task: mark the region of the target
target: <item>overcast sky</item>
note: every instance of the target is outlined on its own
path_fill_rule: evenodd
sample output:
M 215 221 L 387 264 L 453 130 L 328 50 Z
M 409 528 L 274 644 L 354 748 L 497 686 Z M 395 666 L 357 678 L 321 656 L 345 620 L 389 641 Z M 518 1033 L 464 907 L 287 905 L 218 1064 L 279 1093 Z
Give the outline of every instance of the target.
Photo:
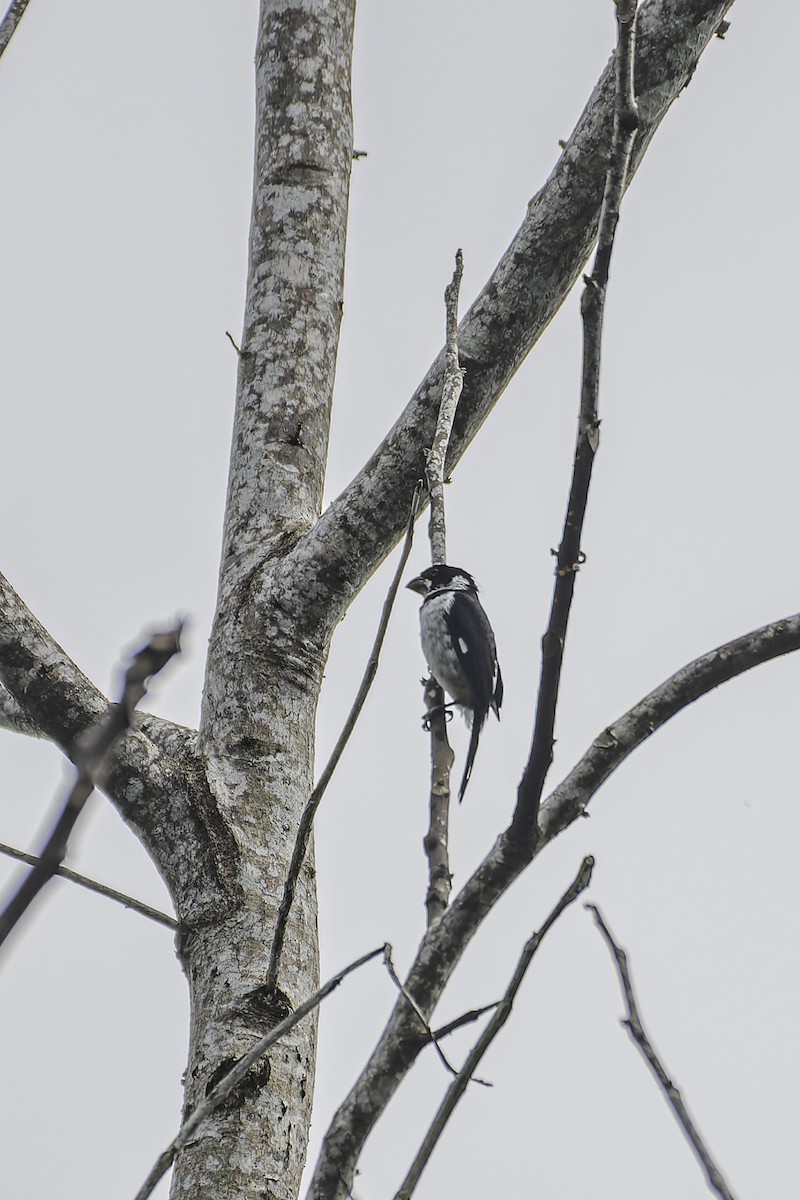
M 226 329 L 238 338 L 242 318 L 252 162 L 254 2 L 34 0 L 0 66 L 2 470 L 5 498 L 0 567 L 87 675 L 109 690 L 121 652 L 150 623 L 189 614 L 186 655 L 157 683 L 156 711 L 195 725 L 215 592 L 236 368 Z M 717 644 L 798 609 L 797 468 L 800 422 L 797 398 L 797 5 L 739 0 L 726 40 L 713 43 L 656 137 L 624 203 L 611 277 L 600 401 L 603 422 L 564 676 L 553 785 L 601 729 L 674 670 Z M 628 950 L 651 1033 L 740 1199 L 789 1195 L 796 1180 L 798 943 L 797 908 L 799 658 L 787 658 L 732 683 L 685 712 L 622 767 L 591 804 L 592 815 L 551 845 L 482 929 L 436 1014 L 443 1021 L 500 995 L 528 934 L 542 921 L 590 851 L 598 859 L 591 894 Z M 465 253 L 462 311 L 477 294 L 556 159 L 614 45 L 613 4 L 587 0 L 549 4 L 361 0 L 357 21 L 354 85 L 355 145 L 369 155 L 354 164 L 344 322 L 327 493 L 337 495 L 385 433 L 441 347 L 444 290 L 458 245 Z M 186 1047 L 187 996 L 168 931 L 62 882 L 54 882 L 2 963 L 0 983 L 0 1117 L 4 1192 L 21 1200 L 54 1194 L 84 1200 L 131 1197 L 178 1125 Z M 490 1195 L 551 1200 L 702 1200 L 706 1183 L 619 1022 L 622 1008 L 612 964 L 587 913 L 576 904 L 547 938 L 511 1019 L 480 1071 L 495 1087 L 470 1089 L 417 1191 L 422 1200 Z M 450 558 L 475 574 L 495 629 L 507 689 L 501 725 L 488 724 L 466 801 L 452 819 L 452 866 L 460 886 L 506 822 L 529 745 L 538 657 L 568 485 L 577 406 L 580 330 L 577 292 L 569 298 L 461 464 L 447 493 Z M 319 815 L 317 842 L 323 974 L 388 939 L 402 972 L 424 929 L 427 740 L 422 736 L 417 597 L 400 596 L 375 690 Z M 373 964 L 345 984 L 323 1008 L 312 1160 L 331 1113 L 361 1067 L 395 998 L 382 968 Z M 0 731 L 0 841 L 36 849 L 67 774 L 55 749 Z M 367 1147 L 355 1195 L 361 1200 L 392 1196 L 447 1082 L 432 1053 L 421 1061 Z M 162 907 L 169 901 L 144 852 L 105 800 L 95 797 L 70 850 L 69 865 Z M 354 605 L 335 640 L 320 716 L 319 755 L 324 762 L 361 673 L 387 583 L 387 566 Z M 426 541 L 419 535 L 409 575 L 426 564 Z M 467 738 L 453 722 L 458 775 Z M 17 879 L 19 869 L 1 861 L 0 881 Z

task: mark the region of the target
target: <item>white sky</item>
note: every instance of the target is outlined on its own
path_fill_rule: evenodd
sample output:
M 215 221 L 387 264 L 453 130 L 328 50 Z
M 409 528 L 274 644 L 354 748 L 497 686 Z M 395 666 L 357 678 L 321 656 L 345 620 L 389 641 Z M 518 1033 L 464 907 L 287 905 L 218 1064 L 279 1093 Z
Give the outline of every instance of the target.
M 187 655 L 159 684 L 155 706 L 168 717 L 195 724 L 215 589 L 236 363 L 223 331 L 241 329 L 252 150 L 252 72 L 256 3 L 34 1 L 0 66 L 2 470 L 6 500 L 0 567 L 84 671 L 107 689 L 120 653 L 148 623 L 191 613 Z M 612 271 L 601 393 L 602 427 L 557 728 L 554 785 L 600 729 L 691 657 L 798 607 L 796 460 L 800 431 L 796 390 L 797 5 L 777 0 L 768 14 L 743 1 L 658 134 L 625 202 Z M 789 1195 L 796 1175 L 798 755 L 798 659 L 782 660 L 731 684 L 681 716 L 612 777 L 585 820 L 550 847 L 478 936 L 438 1014 L 442 1021 L 500 995 L 522 947 L 590 852 L 598 859 L 591 895 L 629 951 L 648 1027 L 739 1198 Z M 399 412 L 442 342 L 444 289 L 457 245 L 465 250 L 464 309 L 517 229 L 608 58 L 614 39 L 612 3 L 360 3 L 354 86 L 356 143 L 369 157 L 354 164 L 346 303 L 328 494 L 348 482 Z M 85 1200 L 131 1197 L 177 1127 L 186 1041 L 186 995 L 168 931 L 57 881 L 3 962 L 0 980 L 0 1109 L 4 1192 L 21 1200 L 52 1194 Z M 470 1090 L 419 1187 L 420 1200 L 451 1196 L 690 1200 L 708 1195 L 702 1175 L 623 1030 L 615 972 L 589 917 L 577 904 L 550 935 L 531 970 L 513 1017 L 480 1071 L 495 1087 Z M 462 883 L 506 821 L 528 747 L 538 656 L 568 484 L 577 402 L 580 327 L 576 292 L 541 341 L 459 469 L 447 496 L 451 557 L 476 575 L 496 632 L 507 690 L 502 723 L 487 726 L 471 787 L 451 831 L 455 885 Z M 318 818 L 323 974 L 388 938 L 402 971 L 423 932 L 426 741 L 421 735 L 416 597 L 401 596 L 375 691 Z M 323 1009 L 314 1142 L 366 1057 L 395 996 L 375 964 L 345 984 Z M 35 849 L 66 773 L 53 749 L 0 731 L 0 840 Z M 364 1156 L 357 1200 L 393 1195 L 447 1081 L 431 1053 L 407 1082 Z M 168 900 L 144 853 L 105 800 L 93 799 L 68 863 L 162 907 Z M 323 761 L 358 682 L 387 582 L 385 569 L 356 604 L 336 640 L 319 722 Z M 467 739 L 453 724 L 459 767 Z M 425 565 L 422 535 L 412 564 Z

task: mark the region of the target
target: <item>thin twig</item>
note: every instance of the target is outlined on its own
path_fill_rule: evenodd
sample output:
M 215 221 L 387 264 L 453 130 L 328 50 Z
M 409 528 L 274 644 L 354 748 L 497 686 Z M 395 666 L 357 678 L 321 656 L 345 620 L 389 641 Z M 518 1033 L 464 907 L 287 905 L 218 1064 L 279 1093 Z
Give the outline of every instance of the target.
M 463 383 L 463 374 L 460 367 L 458 349 L 458 319 L 457 315 L 460 287 L 463 271 L 463 256 L 460 248 L 456 253 L 454 275 L 445 290 L 446 325 L 445 366 L 441 400 L 436 430 L 426 463 L 426 478 L 430 500 L 429 534 L 433 564 L 447 563 L 444 488 L 446 458 L 455 414 Z
M 412 547 L 414 529 L 422 488 L 419 482 L 414 489 L 408 518 L 405 537 L 397 567 L 384 602 L 374 643 L 358 690 L 349 714 L 328 761 L 311 794 L 301 817 L 276 923 L 265 988 L 268 995 L 275 990 L 288 920 L 300 871 L 303 863 L 313 822 L 320 803 L 360 715 L 377 672 L 381 652 L 392 610 Z
M 595 860 L 589 855 L 583 861 L 576 878 L 561 898 L 542 926 L 527 942 L 505 994 L 449 1088 L 402 1184 L 394 1200 L 407 1200 L 412 1194 L 448 1121 L 486 1051 L 510 1016 L 515 999 L 531 961 L 547 933 L 563 912 L 589 884 Z
M 250 357 L 250 352 L 246 350 L 241 349 L 229 331 L 225 330 L 225 335 L 228 339 L 233 347 L 238 357 L 241 359 Z
M 443 1026 L 437 1029 L 432 1031 L 432 1036 L 435 1041 L 438 1041 L 467 1025 L 473 1023 L 486 1013 L 497 1007 L 499 1000 L 462 1014 L 457 1018 Z
M 28 5 L 29 0 L 13 0 L 0 25 L 0 57 L 6 49 Z
M 55 875 L 86 889 L 108 898 L 141 915 L 172 930 L 177 930 L 178 922 L 172 917 L 128 895 L 65 867 L 61 866 L 55 871 Z M 4 843 L 0 843 L 0 854 L 4 855 L 32 866 L 36 866 L 40 860 L 35 856 L 19 850 Z
M 430 823 L 424 846 L 429 866 L 429 883 L 426 899 L 427 921 L 429 927 L 446 910 L 451 890 L 448 843 L 450 788 L 450 773 L 455 759 L 447 735 L 443 691 L 434 678 L 423 681 L 426 706 L 426 723 L 431 735 Z M 426 479 L 430 503 L 429 535 L 432 565 L 447 563 L 444 487 L 446 459 L 456 410 L 463 385 L 463 373 L 460 367 L 458 344 L 458 307 L 463 268 L 463 255 L 460 249 L 456 253 L 454 275 L 445 290 L 446 328 L 445 363 L 442 393 L 436 429 L 426 463 Z
M 577 572 L 583 562 L 581 539 L 594 459 L 599 443 L 598 398 L 602 328 L 610 260 L 638 119 L 633 80 L 636 0 L 625 0 L 617 5 L 618 37 L 615 70 L 615 100 L 611 153 L 605 184 L 594 267 L 591 277 L 585 277 L 585 289 L 580 303 L 583 322 L 583 363 L 579 422 L 571 486 L 561 542 L 557 555 L 554 591 L 548 626 L 542 641 L 542 660 L 531 753 L 518 790 L 518 799 L 511 831 L 512 837 L 526 842 L 535 838 L 540 799 L 553 754 L 555 720 L 566 637 Z
M 716 688 L 750 670 L 776 658 L 800 650 L 800 612 L 764 626 L 719 646 L 682 667 L 601 732 L 568 774 L 547 798 L 540 811 L 540 846 L 550 841 L 584 813 L 589 802 L 607 779 L 638 747 L 681 711 Z
M 178 1154 L 202 1122 L 209 1117 L 243 1079 L 251 1067 L 265 1054 L 268 1049 L 318 1006 L 352 972 L 384 952 L 385 947 L 381 946 L 360 957 L 335 975 L 255 1044 L 213 1088 L 197 1106 L 183 1124 L 175 1138 L 159 1157 L 136 1196 L 134 1200 L 147 1200 Z
M 445 1027 L 444 1033 L 434 1033 L 425 1018 L 425 1014 L 404 985 L 398 975 L 392 960 L 392 949 L 388 941 L 384 947 L 384 964 L 391 980 L 409 1007 L 413 1010 L 438 1056 L 441 1064 L 450 1075 L 458 1075 L 456 1068 L 448 1061 L 444 1051 L 439 1044 L 439 1037 L 443 1037 L 462 1025 L 468 1025 L 468 1016 L 475 1020 L 481 1015 L 476 1009 L 475 1015 L 462 1016 Z M 475 1084 L 480 1084 L 484 1087 L 489 1087 L 485 1079 L 474 1079 Z M 485 1008 L 480 1012 L 486 1012 Z
M 640 1016 L 625 952 L 614 939 L 599 909 L 593 904 L 585 904 L 586 909 L 590 911 L 614 958 L 628 1013 L 622 1022 L 639 1049 L 656 1079 L 706 1174 L 709 1187 L 723 1200 L 734 1200 L 733 1194 L 711 1156 L 690 1116 L 679 1091 L 665 1070 L 645 1030 Z
M 162 669 L 180 649 L 181 623 L 173 629 L 153 634 L 148 644 L 133 657 L 126 673 L 120 702 L 111 708 L 105 720 L 88 733 L 74 748 L 76 778 L 38 861 L 0 915 L 0 946 L 2 944 L 38 894 L 55 873 L 65 857 L 69 836 L 102 771 L 104 760 L 116 740 L 130 727 L 135 707 L 145 694 L 148 679 Z

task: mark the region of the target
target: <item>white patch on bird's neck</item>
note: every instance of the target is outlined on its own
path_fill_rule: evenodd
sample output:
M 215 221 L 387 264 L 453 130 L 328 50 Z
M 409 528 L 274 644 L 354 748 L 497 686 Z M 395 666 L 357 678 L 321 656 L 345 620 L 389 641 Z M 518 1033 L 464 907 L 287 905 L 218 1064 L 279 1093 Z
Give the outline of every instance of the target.
M 448 586 L 447 588 L 438 588 L 430 591 L 424 599 L 423 604 L 427 605 L 432 601 L 437 601 L 437 607 L 441 607 L 447 612 L 452 606 L 455 600 L 455 591 Z

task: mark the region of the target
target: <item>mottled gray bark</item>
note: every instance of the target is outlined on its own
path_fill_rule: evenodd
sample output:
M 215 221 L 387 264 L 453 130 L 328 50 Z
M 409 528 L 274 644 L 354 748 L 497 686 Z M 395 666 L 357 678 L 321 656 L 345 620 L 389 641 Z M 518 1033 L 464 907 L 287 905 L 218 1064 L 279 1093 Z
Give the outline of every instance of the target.
M 257 52 L 255 177 L 248 284 L 217 608 L 209 652 L 199 735 L 148 716 L 124 737 L 103 786 L 147 848 L 170 890 L 179 920 L 178 950 L 193 1000 L 185 1105 L 191 1110 L 238 1057 L 318 985 L 313 846 L 299 878 L 276 992 L 264 993 L 270 941 L 300 815 L 311 790 L 316 706 L 330 638 L 347 606 L 401 534 L 438 409 L 443 361 L 438 358 L 397 423 L 344 493 L 320 516 L 340 316 L 351 152 L 350 64 L 355 0 L 263 0 Z M 550 178 L 532 201 L 516 238 L 461 324 L 458 343 L 467 370 L 447 462 L 452 469 L 577 278 L 595 239 L 611 129 L 611 76 L 605 72 Z M 298 1024 L 200 1129 L 175 1162 L 173 1196 L 288 1200 L 296 1196 L 307 1147 L 314 1065 L 314 1022 Z M 8 723 L 53 739 L 69 755 L 74 738 L 104 715 L 108 703 L 8 588 L 0 590 L 0 702 Z M 641 121 L 632 171 L 669 106 L 685 86 L 731 0 L 654 0 L 641 11 L 637 88 Z M 427 1037 L 417 1018 L 401 1000 L 371 1063 L 334 1122 L 311 1189 L 314 1197 L 345 1197 L 364 1139 Z M 475 927 L 535 851 L 503 837 L 426 939 L 407 985 L 428 1016 Z M 614 746 L 599 742 L 539 815 L 543 843 L 572 820 L 617 762 L 682 700 L 677 696 L 613 727 Z M 746 653 L 785 653 L 800 636 L 785 626 Z
M 272 933 L 302 811 L 313 786 L 314 723 L 329 639 L 304 615 L 310 603 L 298 580 L 255 601 L 253 578 L 268 579 L 272 564 L 311 529 L 320 514 L 341 312 L 352 137 L 350 77 L 354 0 L 262 3 L 256 58 L 256 146 L 249 270 L 217 608 L 209 650 L 198 749 L 217 808 L 237 847 L 232 909 L 180 941 L 180 955 L 190 983 L 192 1013 L 186 1103 L 192 1109 L 216 1079 L 277 1020 L 318 987 L 318 953 L 313 844 L 309 845 L 295 892 L 275 993 L 264 994 Z M 311 1015 L 277 1045 L 203 1127 L 175 1162 L 172 1196 L 294 1198 L 305 1161 L 313 1090 L 316 1018 Z

